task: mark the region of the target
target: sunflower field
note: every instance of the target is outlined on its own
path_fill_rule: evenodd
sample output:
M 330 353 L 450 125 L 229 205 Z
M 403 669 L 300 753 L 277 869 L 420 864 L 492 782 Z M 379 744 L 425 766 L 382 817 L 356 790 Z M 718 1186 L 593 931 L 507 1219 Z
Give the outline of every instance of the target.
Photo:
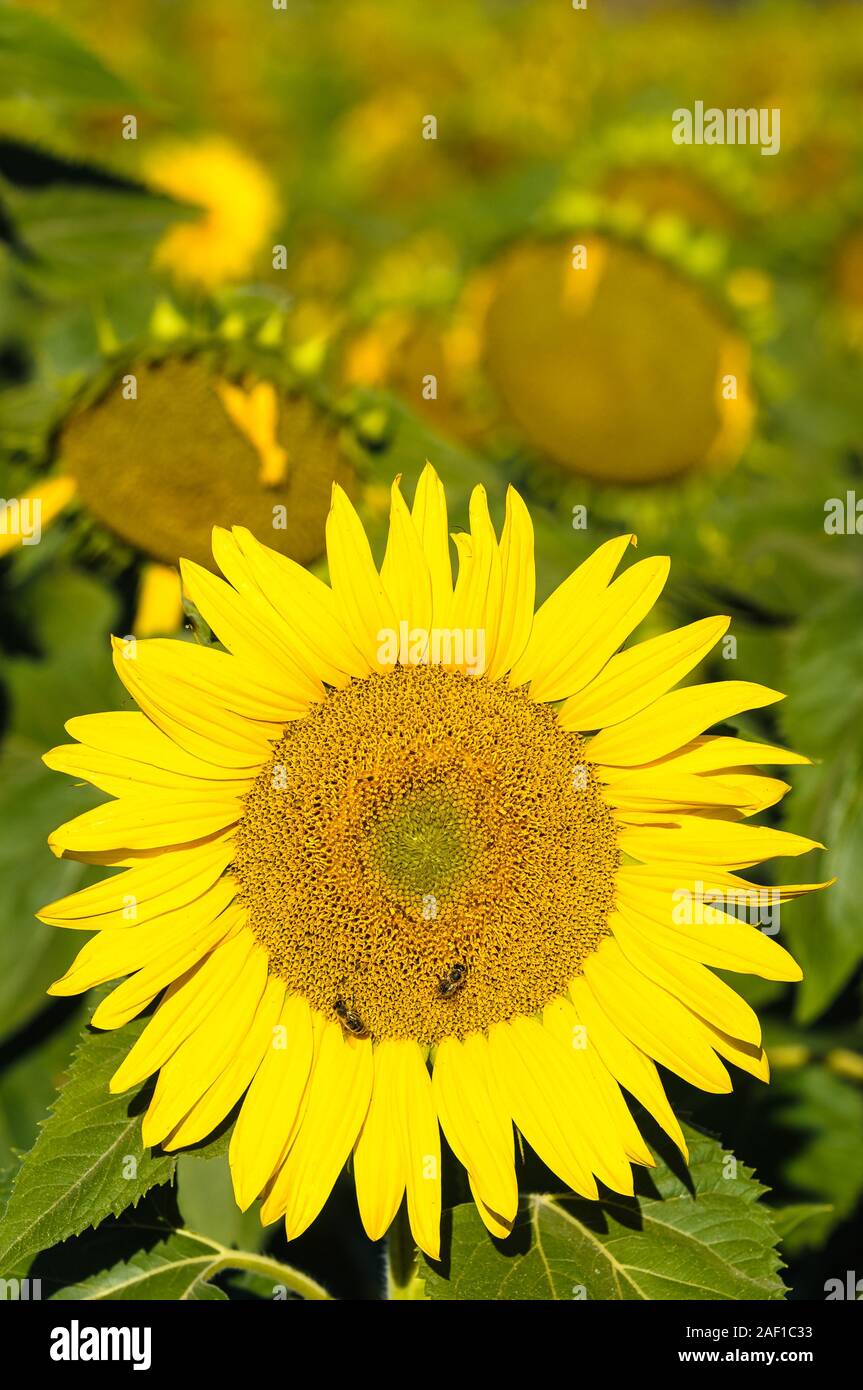
M 730 1306 L 740 1361 L 769 1355 L 741 1324 L 809 1325 L 809 1305 L 863 1299 L 863 119 L 863 10 L 850 0 L 447 0 L 175 0 L 3 0 L 0 13 L 0 1298 L 49 1309 L 52 1361 L 106 1359 L 106 1338 L 56 1305 L 129 1302 L 518 1301 L 699 1305 L 667 1326 L 670 1361 Z

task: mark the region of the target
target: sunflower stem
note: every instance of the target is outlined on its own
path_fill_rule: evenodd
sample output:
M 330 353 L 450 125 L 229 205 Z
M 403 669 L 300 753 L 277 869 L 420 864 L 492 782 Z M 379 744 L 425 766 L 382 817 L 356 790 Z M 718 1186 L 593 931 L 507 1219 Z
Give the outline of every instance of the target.
M 275 1285 L 282 1285 L 307 1301 L 332 1301 L 332 1296 L 322 1286 L 302 1272 L 264 1255 L 247 1252 L 224 1249 L 222 1257 L 217 1260 L 208 1275 L 230 1269 L 247 1270 L 272 1279 Z
M 424 1281 L 419 1277 L 417 1251 L 411 1230 L 406 1203 L 402 1202 L 390 1228 L 387 1243 L 387 1299 L 392 1300 L 421 1300 L 425 1298 Z

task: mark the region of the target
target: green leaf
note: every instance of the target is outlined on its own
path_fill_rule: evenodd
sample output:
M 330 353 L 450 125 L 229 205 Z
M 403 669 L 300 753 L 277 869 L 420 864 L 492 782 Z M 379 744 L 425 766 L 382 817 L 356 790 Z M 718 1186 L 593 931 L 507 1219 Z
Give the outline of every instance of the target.
M 859 1142 L 863 1129 L 863 1096 L 857 1086 L 834 1075 L 822 1066 L 811 1065 L 797 1070 L 778 1071 L 773 1082 L 771 1099 L 775 1112 L 775 1122 L 786 1132 L 785 1145 L 788 1155 L 782 1166 L 782 1177 L 793 1190 L 829 1205 L 829 1210 L 823 1211 L 816 1230 L 814 1220 L 806 1232 L 808 1244 L 823 1240 L 827 1232 L 852 1215 L 863 1192 L 863 1145 Z
M 169 1231 L 167 1238 L 152 1247 L 139 1250 L 128 1260 L 96 1274 L 78 1284 L 66 1287 L 51 1296 L 58 1300 L 162 1301 L 167 1300 L 226 1300 L 226 1295 L 207 1280 L 223 1266 L 224 1249 L 215 1242 L 187 1230 Z
M 0 9 L 0 90 L 38 102 L 52 101 L 66 108 L 78 104 L 91 108 L 98 103 L 113 105 L 132 96 L 131 89 L 103 65 L 100 60 L 60 27 L 40 16 L 14 5 L 4 4 Z
M 4 828 L 0 846 L 0 1039 L 6 1038 L 48 1002 L 45 992 L 49 984 L 65 972 L 84 939 L 80 933 L 48 927 L 36 920 L 33 914 L 48 901 L 81 888 L 94 877 L 92 869 L 74 861 L 55 858 L 47 848 L 47 837 L 55 827 L 100 801 L 100 794 L 77 787 L 45 768 L 40 759 L 42 748 L 15 737 L 7 741 L 0 758 L 0 815 Z
M 257 1251 L 232 1249 L 218 1240 L 184 1225 L 173 1188 L 164 1186 L 150 1191 L 134 1210 L 130 1208 L 118 1218 L 109 1218 L 97 1229 L 70 1240 L 43 1255 L 32 1267 L 31 1277 L 38 1277 L 51 1298 L 59 1300 L 197 1301 L 223 1299 L 227 1296 L 212 1282 L 216 1275 L 239 1272 L 231 1284 L 260 1299 L 279 1300 L 296 1297 L 318 1301 L 330 1298 L 325 1288 L 300 1271 Z
M 828 1204 L 800 1203 L 772 1209 L 773 1222 L 782 1242 L 793 1241 L 796 1248 L 809 1243 L 807 1229 L 817 1222 L 820 1233 L 822 1219 L 830 1216 L 833 1209 Z
M 83 1037 L 66 1080 L 34 1146 L 19 1169 L 0 1229 L 0 1267 L 8 1277 L 24 1273 L 36 1255 L 136 1203 L 152 1187 L 172 1179 L 176 1159 L 144 1148 L 141 1139 L 142 1095 L 110 1095 L 107 1082 L 146 1025 L 144 1017 L 115 1032 L 87 1032 Z
M 859 906 L 863 893 L 863 634 L 859 622 L 863 593 L 859 587 L 846 589 L 810 614 L 790 648 L 786 686 L 789 695 L 779 712 L 787 740 L 820 764 L 795 772 L 795 787 L 788 804 L 787 828 L 825 843 L 827 850 L 812 867 L 813 878 L 837 877 L 836 885 L 800 903 L 789 913 L 786 944 L 801 964 L 805 977 L 796 992 L 796 1012 L 800 1022 L 810 1022 L 827 1009 L 863 959 L 863 919 Z
M 14 1057 L 0 1070 L 0 1170 L 9 1165 L 17 1167 L 18 1155 L 31 1147 L 36 1139 L 40 1123 L 45 1119 L 68 1064 L 81 1028 L 83 1007 L 78 1007 L 69 1015 L 63 1007 L 56 1005 L 46 1020 L 53 1030 Z
M 74 1284 L 64 1286 L 50 1296 L 57 1301 L 201 1301 L 226 1300 L 227 1295 L 210 1281 L 217 1275 L 232 1270 L 245 1271 L 258 1297 L 287 1299 L 289 1295 L 325 1301 L 330 1297 L 321 1286 L 300 1272 L 273 1259 L 250 1252 L 233 1250 L 192 1230 L 140 1227 L 141 1238 L 156 1236 L 157 1240 L 132 1253 L 129 1258 Z
M 34 741 L 41 752 L 56 743 L 69 741 L 63 726 L 73 716 L 116 708 L 123 693 L 112 667 L 109 635 L 116 622 L 118 606 L 115 596 L 99 582 L 76 570 L 55 565 L 51 571 L 38 574 L 19 599 L 19 619 L 26 625 L 42 655 L 12 657 L 3 666 L 11 701 L 10 726 L 13 731 Z M 75 786 L 72 782 L 53 773 L 54 785 Z
M 155 243 L 171 223 L 195 216 L 194 210 L 137 187 L 105 187 L 69 181 L 20 190 L 0 180 L 0 194 L 14 226 L 17 237 L 29 254 L 17 262 L 19 273 L 40 292 L 52 298 L 101 289 L 110 280 L 130 281 L 148 270 Z
M 513 1234 L 505 1241 L 491 1241 L 472 1203 L 458 1206 L 447 1217 L 444 1265 L 425 1261 L 426 1293 L 434 1300 L 776 1300 L 786 1292 L 778 1274 L 777 1235 L 769 1208 L 758 1200 L 765 1189 L 714 1140 L 687 1128 L 690 1157 L 689 1173 L 672 1157 L 673 1168 L 656 1151 L 657 1167 L 640 1177 L 634 1199 L 611 1194 L 594 1203 L 568 1194 L 535 1194 L 522 1198 Z
M 35 920 L 34 913 L 50 900 L 76 891 L 100 876 L 99 871 L 70 859 L 57 859 L 47 848 L 48 835 L 58 826 L 104 800 L 100 792 L 46 768 L 40 758 L 48 746 L 66 739 L 62 725 L 69 716 L 117 706 L 120 687 L 111 667 L 108 633 L 116 615 L 116 600 L 100 583 L 76 571 L 59 568 L 37 575 L 18 596 L 17 617 L 44 656 L 11 657 L 3 665 L 10 702 L 10 731 L 0 756 L 0 814 L 5 828 L 0 848 L 0 1041 L 26 1022 L 36 1010 L 48 1004 L 44 993 L 52 981 L 64 973 L 85 939 L 79 932 L 47 927 Z

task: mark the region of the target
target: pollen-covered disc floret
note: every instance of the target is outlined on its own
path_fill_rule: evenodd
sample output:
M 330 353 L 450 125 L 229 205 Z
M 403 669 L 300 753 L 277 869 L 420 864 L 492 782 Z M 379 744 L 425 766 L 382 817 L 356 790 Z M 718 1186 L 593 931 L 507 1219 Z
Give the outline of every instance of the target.
M 583 759 L 584 739 L 561 729 L 552 710 L 505 686 L 433 666 L 417 666 L 374 675 L 330 695 L 303 720 L 289 725 L 247 798 L 246 810 L 237 832 L 234 864 L 251 928 L 268 951 L 271 969 L 331 1018 L 337 1001 L 353 1011 L 373 1038 L 403 1037 L 431 1043 L 538 1010 L 565 988 L 606 931 L 619 857 L 611 814 L 602 801 L 595 776 Z M 455 965 L 465 969 L 458 988 L 447 993 L 445 983 Z

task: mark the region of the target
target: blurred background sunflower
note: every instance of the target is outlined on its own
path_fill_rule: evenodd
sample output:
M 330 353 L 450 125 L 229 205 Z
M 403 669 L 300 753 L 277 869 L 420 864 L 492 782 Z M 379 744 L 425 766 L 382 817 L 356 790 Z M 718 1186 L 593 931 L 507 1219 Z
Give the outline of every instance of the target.
M 535 524 L 538 601 L 608 536 L 636 531 L 645 553 L 670 553 L 673 576 L 642 637 L 722 611 L 733 619 L 710 675 L 759 681 L 790 694 L 780 708 L 730 720 L 729 731 L 795 747 L 814 760 L 770 824 L 829 844 L 823 872 L 838 884 L 800 905 L 781 937 L 805 970 L 801 986 L 756 980 L 743 988 L 762 1016 L 775 1081 L 769 1092 L 748 1078 L 718 1110 L 710 1097 L 668 1092 L 693 1125 L 718 1133 L 771 1188 L 792 1297 L 822 1297 L 825 1279 L 853 1265 L 863 1194 L 863 1027 L 860 1020 L 863 866 L 863 434 L 863 140 L 863 16 L 854 3 L 606 3 L 578 11 L 555 0 L 454 0 L 430 19 L 422 0 L 333 0 L 326 6 L 240 7 L 231 0 L 137 1 L 108 9 L 94 0 L 22 0 L 0 8 L 0 621 L 3 849 L 0 853 L 0 1172 L 13 1178 L 70 1066 L 74 1042 L 95 1001 L 45 1000 L 74 955 L 65 934 L 25 926 L 38 906 L 89 884 L 90 865 L 49 860 L 47 831 L 94 804 L 83 787 L 56 785 L 38 759 L 63 738 L 62 718 L 123 707 L 107 654 L 107 634 L 213 636 L 195 611 L 180 607 L 179 555 L 209 566 L 211 526 L 239 525 L 319 574 L 332 482 L 347 488 L 381 562 L 393 475 L 411 492 L 428 457 L 445 481 L 453 525 L 465 527 L 470 488 L 482 482 L 498 525 L 510 482 L 527 498 Z M 292 1257 L 341 1297 L 376 1297 L 379 1271 L 344 1179 Z M 206 1238 L 279 1257 L 283 1241 L 237 1214 L 220 1164 L 189 1154 L 178 1162 L 183 1217 Z M 696 103 L 781 111 L 781 147 L 673 144 L 670 113 Z M 530 1158 L 519 1179 L 527 1192 L 554 1181 Z M 466 1199 L 452 1179 L 445 1204 Z

